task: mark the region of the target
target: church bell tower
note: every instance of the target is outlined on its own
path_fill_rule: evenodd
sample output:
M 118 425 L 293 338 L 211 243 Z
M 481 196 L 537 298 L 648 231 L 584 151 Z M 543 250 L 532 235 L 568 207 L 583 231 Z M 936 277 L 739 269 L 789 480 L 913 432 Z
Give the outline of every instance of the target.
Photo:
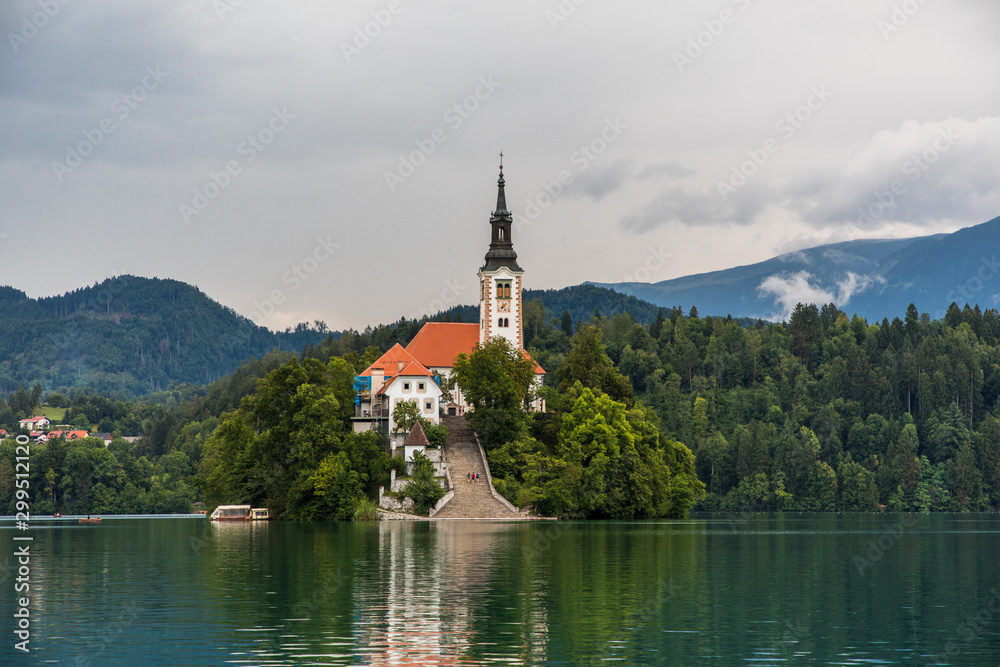
M 490 217 L 491 240 L 484 264 L 479 271 L 480 287 L 480 327 L 479 342 L 482 346 L 495 337 L 505 338 L 515 350 L 523 349 L 522 290 L 523 271 L 518 264 L 511 237 L 512 217 L 506 206 L 502 159 L 501 153 L 500 175 L 498 181 L 498 193 L 496 209 Z

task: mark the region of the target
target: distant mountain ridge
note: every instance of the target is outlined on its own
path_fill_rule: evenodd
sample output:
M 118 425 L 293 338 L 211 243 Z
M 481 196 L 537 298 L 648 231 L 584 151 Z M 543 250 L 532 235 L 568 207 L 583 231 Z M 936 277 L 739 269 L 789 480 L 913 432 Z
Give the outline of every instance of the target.
M 91 388 L 103 393 L 144 394 L 184 382 L 202 385 L 228 375 L 243 362 L 275 350 L 297 353 L 336 333 L 299 326 L 295 331 L 271 332 L 208 297 L 196 287 L 175 280 L 120 276 L 59 296 L 33 299 L 14 287 L 0 285 L 0 395 L 39 382 L 45 391 Z M 861 240 L 830 244 L 788 253 L 763 262 L 654 283 L 587 283 L 558 290 L 525 290 L 524 301 L 540 300 L 550 318 L 568 311 L 576 324 L 590 319 L 596 308 L 603 316 L 627 312 L 640 324 L 652 322 L 660 308 L 696 306 L 701 315 L 781 319 L 799 302 L 835 303 L 848 314 L 856 313 L 872 321 L 901 316 L 910 302 L 936 318 L 943 316 L 950 302 L 977 304 L 984 309 L 1000 306 L 1000 266 L 995 249 L 1000 243 L 1000 217 L 950 234 L 892 240 Z M 478 320 L 477 306 L 457 306 L 431 319 Z
M 31 299 L 22 291 L 9 286 L 0 286 L 0 391 L 7 392 L 39 382 L 46 391 L 90 387 L 104 393 L 142 394 L 162 389 L 179 382 L 202 384 L 221 378 L 252 357 L 261 357 L 274 349 L 295 352 L 326 337 L 327 333 L 301 328 L 293 332 L 273 333 L 209 298 L 197 288 L 182 282 L 123 275 L 58 296 Z
M 944 314 L 951 302 L 977 304 L 984 309 L 1000 306 L 1000 270 L 995 252 L 1000 246 L 1000 217 L 953 233 L 905 239 L 857 240 L 814 247 L 786 254 L 759 263 L 652 283 L 591 283 L 642 299 L 663 307 L 696 306 L 702 315 L 727 315 L 782 320 L 798 302 L 835 303 L 845 312 L 876 320 L 901 316 L 910 302 L 936 318 Z

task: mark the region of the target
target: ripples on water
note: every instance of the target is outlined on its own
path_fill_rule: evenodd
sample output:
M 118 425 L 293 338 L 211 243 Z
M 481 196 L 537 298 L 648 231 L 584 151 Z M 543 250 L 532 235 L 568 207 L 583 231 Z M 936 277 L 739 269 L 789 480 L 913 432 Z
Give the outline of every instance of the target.
M 890 530 L 898 515 L 701 515 L 686 521 L 599 523 L 408 522 L 373 524 L 219 524 L 200 519 L 107 519 L 100 525 L 54 523 L 34 528 L 32 571 L 32 654 L 14 656 L 15 664 L 126 665 L 484 665 L 664 665 L 905 664 L 1000 665 L 1000 521 L 985 515 L 921 516 L 899 535 Z

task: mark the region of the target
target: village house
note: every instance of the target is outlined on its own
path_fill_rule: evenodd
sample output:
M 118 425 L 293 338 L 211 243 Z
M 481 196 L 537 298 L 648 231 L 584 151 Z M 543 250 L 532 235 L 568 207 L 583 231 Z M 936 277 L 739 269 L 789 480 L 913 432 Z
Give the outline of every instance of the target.
M 39 430 L 47 428 L 52 424 L 47 417 L 41 416 L 36 416 L 28 419 L 23 419 L 19 421 L 19 428 L 27 430 Z
M 68 441 L 87 437 L 91 434 L 86 430 L 63 430 L 53 430 L 45 433 L 39 432 L 38 433 L 45 436 L 46 440 L 52 440 L 60 437 Z
M 392 415 L 394 407 L 407 400 L 417 405 L 420 416 L 435 424 L 439 424 L 440 400 L 443 393 L 437 377 L 400 345 L 396 344 L 354 379 L 356 413 L 353 423 L 354 431 L 380 430 L 392 434 L 397 428 Z M 394 439 L 403 438 L 402 433 Z

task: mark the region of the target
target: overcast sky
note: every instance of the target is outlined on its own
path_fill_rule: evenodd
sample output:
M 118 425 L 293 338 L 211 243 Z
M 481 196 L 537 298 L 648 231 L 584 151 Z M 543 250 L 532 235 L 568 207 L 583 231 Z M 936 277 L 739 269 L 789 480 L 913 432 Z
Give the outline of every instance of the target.
M 1000 216 L 1000 3 L 995 0 L 867 0 L 533 1 L 475 2 L 198 0 L 142 3 L 71 0 L 3 0 L 0 8 L 0 284 L 12 284 L 34 297 L 58 294 L 122 273 L 182 280 L 272 329 L 321 318 L 334 330 L 387 322 L 478 298 L 475 280 L 489 241 L 488 215 L 495 204 L 498 152 L 503 149 L 508 202 L 515 219 L 514 240 L 528 288 L 557 288 L 589 281 L 660 280 L 760 261 L 781 253 L 832 241 L 953 231 Z

